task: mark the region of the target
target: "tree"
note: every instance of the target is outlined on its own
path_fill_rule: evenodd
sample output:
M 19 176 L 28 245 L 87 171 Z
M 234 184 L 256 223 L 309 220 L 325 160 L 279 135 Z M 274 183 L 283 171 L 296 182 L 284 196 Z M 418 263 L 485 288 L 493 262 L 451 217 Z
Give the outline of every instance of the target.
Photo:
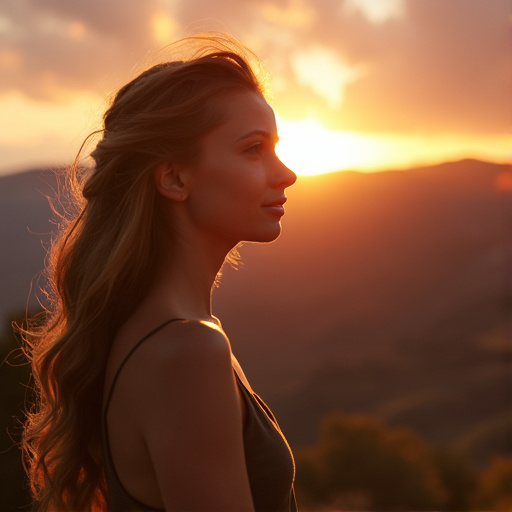
M 297 486 L 299 494 L 306 502 L 339 507 L 346 509 L 399 510 L 430 510 L 441 507 L 446 503 L 448 495 L 440 477 L 433 451 L 410 430 L 388 428 L 378 420 L 367 416 L 334 414 L 326 417 L 322 423 L 319 442 L 316 447 L 297 451 Z
M 461 454 L 457 451 L 445 448 L 436 450 L 435 455 L 436 464 L 441 479 L 447 492 L 447 498 L 442 510 L 460 511 L 472 510 L 472 496 L 477 483 L 477 476 L 476 471 Z
M 482 509 L 504 512 L 512 510 L 512 458 L 498 457 L 492 461 L 486 469 L 481 474 L 478 487 L 475 498 L 475 506 Z
M 28 509 L 30 505 L 30 495 L 22 462 L 21 450 L 19 446 L 24 418 L 25 403 L 30 403 L 30 367 L 20 347 L 20 343 L 13 330 L 12 325 L 13 321 L 21 322 L 25 315 L 21 313 L 6 321 L 0 339 L 0 481 L 0 510 L 10 511 Z

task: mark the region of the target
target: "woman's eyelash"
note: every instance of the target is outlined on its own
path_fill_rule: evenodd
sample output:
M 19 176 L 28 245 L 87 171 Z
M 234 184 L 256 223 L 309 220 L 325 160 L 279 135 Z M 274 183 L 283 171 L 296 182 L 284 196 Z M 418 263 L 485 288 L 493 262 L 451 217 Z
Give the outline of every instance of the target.
M 262 152 L 263 144 L 260 142 L 254 144 L 247 149 L 247 152 L 252 153 L 259 154 Z

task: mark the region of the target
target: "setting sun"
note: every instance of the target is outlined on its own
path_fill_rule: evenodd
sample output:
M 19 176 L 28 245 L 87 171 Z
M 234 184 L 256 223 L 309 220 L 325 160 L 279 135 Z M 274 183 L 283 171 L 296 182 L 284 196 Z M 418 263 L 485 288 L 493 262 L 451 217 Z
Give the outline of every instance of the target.
M 356 167 L 361 164 L 368 152 L 370 143 L 356 134 L 348 132 L 338 132 L 327 129 L 315 120 L 311 119 L 296 121 L 286 121 L 277 119 L 280 141 L 276 149 L 278 155 L 284 163 L 298 174 L 303 175 L 313 175 Z
M 507 133 L 472 136 L 468 135 L 459 136 L 455 134 L 448 136 L 444 134 L 421 135 L 413 134 L 409 135 L 388 133 L 367 133 L 348 131 L 337 131 L 328 129 L 315 119 L 285 120 L 277 116 L 277 124 L 280 138 L 276 151 L 280 159 L 290 168 L 299 175 L 308 176 L 343 170 L 356 170 L 366 172 L 389 169 L 404 169 L 417 165 L 427 165 L 433 162 L 470 158 L 507 161 L 509 157 L 510 137 Z M 429 147 L 429 158 L 425 156 L 425 147 Z

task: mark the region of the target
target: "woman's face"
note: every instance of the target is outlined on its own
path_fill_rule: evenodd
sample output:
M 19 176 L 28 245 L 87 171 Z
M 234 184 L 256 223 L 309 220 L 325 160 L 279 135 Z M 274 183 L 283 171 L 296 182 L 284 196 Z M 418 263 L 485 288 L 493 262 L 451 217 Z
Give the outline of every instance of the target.
M 197 160 L 191 167 L 188 183 L 188 198 L 185 205 L 193 225 L 202 232 L 231 247 L 242 241 L 269 242 L 278 237 L 281 230 L 280 220 L 284 213 L 285 189 L 296 181 L 296 176 L 276 157 L 275 148 L 278 139 L 274 111 L 259 94 L 248 91 L 238 92 L 223 100 L 226 117 L 224 122 L 206 135 L 202 141 L 200 153 Z

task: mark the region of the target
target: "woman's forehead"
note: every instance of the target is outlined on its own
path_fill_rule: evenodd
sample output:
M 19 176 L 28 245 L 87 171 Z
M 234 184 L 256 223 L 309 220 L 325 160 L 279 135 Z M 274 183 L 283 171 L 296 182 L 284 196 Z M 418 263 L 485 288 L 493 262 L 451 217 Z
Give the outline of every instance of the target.
M 277 137 L 277 131 L 274 111 L 267 102 L 260 94 L 250 91 L 243 91 L 224 99 L 224 119 L 222 123 L 209 134 L 220 137 L 227 137 L 235 142 L 251 135 L 252 134 L 265 133 L 275 138 Z

